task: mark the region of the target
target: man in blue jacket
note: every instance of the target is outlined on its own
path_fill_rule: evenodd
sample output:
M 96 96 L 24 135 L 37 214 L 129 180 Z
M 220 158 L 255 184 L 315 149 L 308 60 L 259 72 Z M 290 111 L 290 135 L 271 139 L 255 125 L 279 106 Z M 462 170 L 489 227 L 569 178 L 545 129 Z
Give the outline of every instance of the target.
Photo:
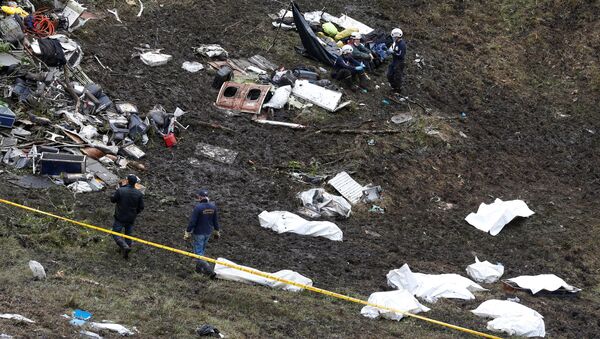
M 121 233 L 124 230 L 125 235 L 132 235 L 135 220 L 138 214 L 142 212 L 144 208 L 143 194 L 134 187 L 137 182 L 137 177 L 131 173 L 127 178 L 127 184 L 117 189 L 111 198 L 111 202 L 116 204 L 114 216 L 113 231 Z M 124 239 L 116 235 L 113 235 L 114 240 L 121 249 L 125 259 L 128 259 L 129 253 L 131 250 L 132 241 L 129 239 Z
M 359 85 L 362 89 L 366 89 L 365 65 L 359 62 L 352 57 L 353 49 L 352 45 L 344 45 L 341 49 L 341 53 L 337 58 L 334 65 L 334 72 L 332 75 L 335 79 L 341 81 L 345 86 L 353 91 L 357 90 Z M 358 82 L 358 87 L 356 83 L 356 82 Z
M 193 236 L 193 243 L 194 253 L 198 255 L 204 255 L 206 246 L 213 230 L 215 239 L 220 238 L 220 229 L 218 221 L 218 213 L 217 208 L 214 203 L 209 202 L 208 193 L 207 189 L 202 189 L 197 192 L 197 199 L 199 202 L 195 207 L 192 213 L 189 224 L 184 234 L 184 241 Z M 203 260 L 197 259 L 196 272 L 205 274 L 212 278 L 215 278 L 215 273 L 209 264 Z
M 403 75 L 405 66 L 406 44 L 402 38 L 403 34 L 402 29 L 396 28 L 391 31 L 391 36 L 393 40 L 390 50 L 393 59 L 391 63 L 388 68 L 387 77 L 390 84 L 392 88 L 396 93 L 400 93 L 402 85 Z

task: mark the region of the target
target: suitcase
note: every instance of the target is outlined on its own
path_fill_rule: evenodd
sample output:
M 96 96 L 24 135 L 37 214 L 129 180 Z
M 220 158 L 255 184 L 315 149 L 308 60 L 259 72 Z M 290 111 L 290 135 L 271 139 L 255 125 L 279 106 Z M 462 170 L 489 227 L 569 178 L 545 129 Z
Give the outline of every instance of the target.
M 214 78 L 212 85 L 212 87 L 216 89 L 220 89 L 223 83 L 227 81 L 231 80 L 232 76 L 233 76 L 233 72 L 231 68 L 227 66 L 222 66 L 217 72 Z
M 40 164 L 40 173 L 43 175 L 59 175 L 62 173 L 85 173 L 86 169 L 86 156 L 61 153 L 50 153 L 44 152 L 41 157 Z
M 11 128 L 12 128 L 16 119 L 16 115 L 7 107 L 0 107 L 0 127 Z

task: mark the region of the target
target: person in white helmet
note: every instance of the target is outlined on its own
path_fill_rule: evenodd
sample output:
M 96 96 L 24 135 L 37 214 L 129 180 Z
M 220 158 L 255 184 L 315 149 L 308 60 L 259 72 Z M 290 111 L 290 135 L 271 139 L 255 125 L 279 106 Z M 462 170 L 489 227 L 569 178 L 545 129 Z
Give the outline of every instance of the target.
M 356 60 L 352 57 L 353 47 L 350 45 L 344 45 L 341 49 L 341 53 L 337 58 L 334 65 L 334 71 L 332 74 L 333 78 L 342 82 L 342 83 L 353 91 L 356 91 L 360 86 L 363 90 L 367 88 L 366 84 L 365 65 Z
M 392 61 L 388 68 L 387 77 L 390 84 L 393 90 L 398 94 L 401 90 L 404 70 L 405 66 L 406 44 L 403 38 L 403 34 L 402 30 L 398 28 L 394 28 L 391 32 L 391 36 L 393 40 L 390 50 L 392 57 Z
M 353 32 L 349 40 L 348 39 L 348 44 L 353 47 L 352 57 L 356 60 L 365 64 L 366 70 L 370 73 L 374 71 L 375 66 L 373 62 L 374 57 L 371 50 L 368 48 L 361 42 L 362 36 L 359 32 Z

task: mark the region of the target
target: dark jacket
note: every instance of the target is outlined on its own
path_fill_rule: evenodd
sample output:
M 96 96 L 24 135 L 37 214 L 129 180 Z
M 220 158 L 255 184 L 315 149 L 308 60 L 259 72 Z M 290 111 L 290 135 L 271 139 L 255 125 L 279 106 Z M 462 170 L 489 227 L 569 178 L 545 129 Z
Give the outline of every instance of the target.
M 187 232 L 192 232 L 197 235 L 210 235 L 213 229 L 218 231 L 220 228 L 218 222 L 218 214 L 217 207 L 212 203 L 207 200 L 201 200 L 195 207 L 193 211 L 187 228 Z
M 111 198 L 111 202 L 116 203 L 114 216 L 116 220 L 126 224 L 133 224 L 137 215 L 142 212 L 144 208 L 143 195 L 140 191 L 129 185 L 118 188 Z
M 353 48 L 352 57 L 356 59 L 365 59 L 370 60 L 371 56 L 371 51 L 364 44 L 360 43 L 358 46 L 351 44 Z
M 401 40 L 397 42 L 391 46 L 392 50 L 393 63 L 395 64 L 400 63 L 404 63 L 405 61 L 406 49 L 406 44 L 404 40 L 400 39 Z
M 341 55 L 339 56 L 338 56 L 334 65 L 335 71 L 337 72 L 343 69 L 347 69 L 351 71 L 352 73 L 356 73 L 355 67 L 359 66 L 362 64 L 356 60 L 352 57 L 345 57 Z

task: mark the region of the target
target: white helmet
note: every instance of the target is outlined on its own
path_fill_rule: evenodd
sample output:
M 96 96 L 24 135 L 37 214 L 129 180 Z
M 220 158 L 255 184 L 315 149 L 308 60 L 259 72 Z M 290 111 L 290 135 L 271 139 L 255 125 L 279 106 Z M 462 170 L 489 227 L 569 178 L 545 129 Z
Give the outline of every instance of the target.
M 351 34 L 351 38 L 354 39 L 361 39 L 362 37 L 362 35 L 358 32 L 354 32 Z
M 353 51 L 353 47 L 349 45 L 344 45 L 341 49 L 341 54 L 343 55 L 347 54 L 351 54 Z
M 399 38 L 403 36 L 403 34 L 402 30 L 398 28 L 394 28 L 391 32 L 391 37 L 395 38 Z

